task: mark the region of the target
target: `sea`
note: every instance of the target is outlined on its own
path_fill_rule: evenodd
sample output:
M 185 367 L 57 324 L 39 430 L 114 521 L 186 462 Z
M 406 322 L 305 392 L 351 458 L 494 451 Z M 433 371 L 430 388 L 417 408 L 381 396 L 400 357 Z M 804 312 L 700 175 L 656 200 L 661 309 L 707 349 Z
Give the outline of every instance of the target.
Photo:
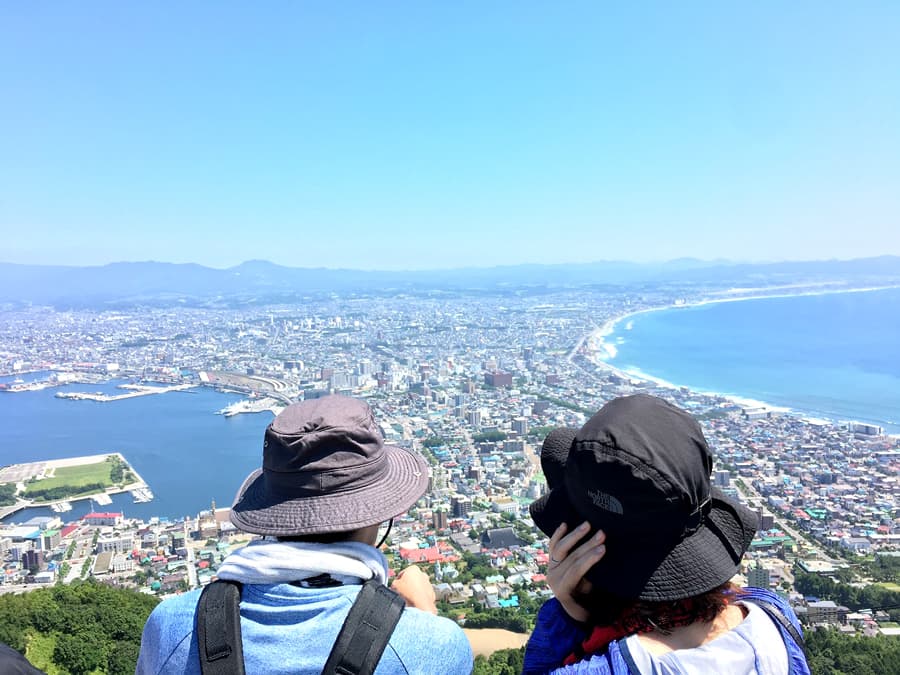
M 900 289 L 816 295 L 725 302 L 647 312 L 623 318 L 608 337 L 609 363 L 638 377 L 650 377 L 676 385 L 763 402 L 815 418 L 864 421 L 883 426 L 888 433 L 900 433 Z M 106 402 L 56 398 L 56 391 L 120 392 L 115 381 L 98 385 L 76 384 L 30 392 L 0 393 L 0 465 L 120 451 L 154 491 L 154 501 L 137 505 L 127 493 L 115 497 L 112 505 L 97 509 L 122 511 L 128 517 L 177 519 L 209 507 L 214 499 L 218 506 L 230 505 L 243 479 L 261 464 L 263 433 L 272 413 L 242 414 L 227 418 L 215 412 L 243 397 L 205 388 Z M 50 515 L 50 509 L 43 507 L 18 512 L 6 520 L 22 522 L 35 515 Z M 82 499 L 63 518 L 76 519 L 93 506 Z M 46 379 L 47 372 L 23 376 L 24 380 Z
M 106 506 L 93 505 L 87 500 L 74 501 L 72 511 L 61 514 L 64 520 L 74 520 L 91 510 L 123 512 L 126 516 L 147 519 L 156 516 L 171 519 L 192 515 L 216 502 L 217 507 L 230 505 L 245 476 L 261 465 L 264 429 L 273 417 L 269 412 L 226 417 L 214 413 L 244 397 L 216 391 L 206 387 L 108 402 L 60 399 L 54 395 L 59 391 L 123 393 L 117 386 L 125 381 L 119 380 L 101 384 L 75 384 L 28 392 L 0 393 L 0 465 L 69 457 L 120 452 L 151 488 L 155 499 L 146 503 L 134 503 L 129 493 L 113 496 L 113 504 Z M 48 507 L 21 510 L 5 520 L 22 523 L 35 515 L 52 515 Z M 47 373 L 35 373 L 21 377 L 25 381 L 45 379 Z
M 622 318 L 605 338 L 608 363 L 630 374 L 700 391 L 723 394 L 789 409 L 807 417 L 837 421 L 855 420 L 882 426 L 887 433 L 900 434 L 900 288 L 880 290 L 804 295 L 701 304 L 640 313 Z

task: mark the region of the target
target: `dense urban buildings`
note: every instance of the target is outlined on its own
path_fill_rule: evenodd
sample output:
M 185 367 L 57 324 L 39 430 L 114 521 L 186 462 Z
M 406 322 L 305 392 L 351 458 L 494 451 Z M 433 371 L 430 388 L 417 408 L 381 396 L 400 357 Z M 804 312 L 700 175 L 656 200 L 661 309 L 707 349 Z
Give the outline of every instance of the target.
M 60 311 L 44 307 L 5 310 L 0 325 L 0 373 L 47 372 L 38 384 L 8 381 L 1 396 L 15 396 L 19 390 L 120 378 L 126 381 L 212 387 L 246 393 L 248 398 L 221 411 L 227 415 L 279 409 L 289 401 L 337 392 L 367 398 L 389 442 L 423 451 L 431 463 L 430 491 L 394 528 L 388 547 L 395 564 L 424 564 L 432 571 L 442 608 L 511 608 L 546 595 L 546 542 L 528 519 L 527 505 L 545 489 L 537 457 L 548 428 L 578 425 L 610 398 L 639 391 L 661 395 L 691 411 L 701 422 L 717 457 L 715 483 L 759 512 L 760 531 L 745 562 L 745 580 L 788 593 L 810 621 L 849 624 L 848 609 L 805 600 L 793 589 L 796 568 L 831 575 L 859 555 L 894 556 L 900 548 L 898 516 L 900 442 L 873 425 L 829 423 L 736 403 L 728 398 L 664 386 L 620 372 L 603 363 L 602 325 L 632 311 L 697 299 L 684 289 L 659 289 L 630 295 L 587 290 L 464 296 L 312 298 L 300 305 L 236 308 L 202 307 Z M 248 540 L 229 523 L 227 509 L 197 503 L 197 516 L 178 521 L 125 519 L 117 512 L 96 512 L 71 524 L 62 516 L 9 522 L 0 527 L 0 554 L 5 558 L 0 592 L 90 576 L 164 595 L 207 583 L 228 551 Z M 852 625 L 865 632 L 879 629 L 872 611 Z M 132 388 L 126 395 L 166 395 Z

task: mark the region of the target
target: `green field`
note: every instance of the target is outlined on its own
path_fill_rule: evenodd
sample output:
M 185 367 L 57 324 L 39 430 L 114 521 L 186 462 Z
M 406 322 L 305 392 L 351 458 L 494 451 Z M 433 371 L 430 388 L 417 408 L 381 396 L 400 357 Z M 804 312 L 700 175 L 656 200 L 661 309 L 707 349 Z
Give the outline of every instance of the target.
M 53 477 L 27 483 L 24 497 L 39 500 L 50 501 L 100 491 L 115 484 L 111 474 L 117 463 L 108 459 L 104 461 L 71 467 L 63 467 L 55 469 Z

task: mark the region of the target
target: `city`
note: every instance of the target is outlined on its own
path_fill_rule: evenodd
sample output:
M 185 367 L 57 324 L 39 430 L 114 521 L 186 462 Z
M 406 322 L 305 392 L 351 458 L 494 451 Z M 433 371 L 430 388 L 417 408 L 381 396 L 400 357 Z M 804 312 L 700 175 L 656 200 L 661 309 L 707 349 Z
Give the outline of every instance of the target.
M 716 297 L 714 289 L 662 288 L 622 294 L 596 290 L 483 294 L 476 299 L 460 292 L 441 297 L 323 297 L 294 306 L 60 311 L 44 307 L 5 310 L 0 326 L 0 371 L 12 377 L 38 372 L 37 382 L 7 381 L 0 397 L 47 387 L 125 380 L 133 395 L 157 396 L 172 388 L 212 387 L 245 395 L 244 399 L 212 414 L 237 415 L 280 410 L 287 402 L 336 392 L 365 398 L 373 408 L 387 442 L 421 451 L 432 465 L 428 493 L 395 527 L 387 545 L 394 572 L 407 564 L 423 564 L 432 576 L 442 611 L 467 626 L 477 625 L 484 612 L 507 612 L 508 626 L 526 631 L 529 623 L 513 619 L 548 596 L 546 540 L 529 519 L 527 505 L 545 489 L 538 458 L 542 439 L 552 427 L 580 425 L 609 398 L 640 391 L 666 397 L 698 417 L 716 456 L 715 483 L 759 513 L 760 530 L 743 565 L 744 581 L 788 593 L 796 612 L 812 624 L 833 624 L 846 632 L 898 634 L 889 607 L 849 607 L 807 596 L 795 584 L 795 572 L 867 581 L 852 563 L 863 556 L 891 561 L 900 557 L 898 514 L 900 439 L 873 425 L 829 422 L 635 378 L 606 364 L 603 338 L 613 320 L 646 309 L 695 303 Z M 63 514 L 18 521 L 13 514 L 0 529 L 0 551 L 5 559 L 0 592 L 14 592 L 88 577 L 163 597 L 207 584 L 226 555 L 249 539 L 228 521 L 228 508 L 198 499 L 195 516 L 182 520 L 124 518 L 122 513 L 98 509 L 70 523 Z M 70 405 L 116 405 L 117 396 L 99 396 Z M 884 588 L 897 591 L 896 578 Z

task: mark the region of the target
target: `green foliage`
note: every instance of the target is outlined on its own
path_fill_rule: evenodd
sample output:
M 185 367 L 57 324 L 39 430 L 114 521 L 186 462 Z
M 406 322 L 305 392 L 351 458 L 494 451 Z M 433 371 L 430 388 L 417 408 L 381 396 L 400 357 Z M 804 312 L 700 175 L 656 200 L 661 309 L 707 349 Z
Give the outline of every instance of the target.
M 74 675 L 85 675 L 105 664 L 107 659 L 106 646 L 102 639 L 94 633 L 85 630 L 74 634 L 62 634 L 57 637 L 56 646 L 53 653 L 53 661 L 70 672 Z
M 16 500 L 15 493 L 16 495 L 16 489 L 15 484 L 8 483 L 0 485 L 0 507 L 5 506 L 9 506 L 15 504 Z
M 889 583 L 897 583 L 900 578 L 900 556 L 876 555 L 874 560 L 865 562 L 863 566 L 868 576 L 872 577 L 875 581 Z
M 555 426 L 551 425 L 540 426 L 532 427 L 528 433 L 528 437 L 534 440 L 542 441 L 552 430 L 556 428 Z
M 524 661 L 524 647 L 516 649 L 509 649 L 499 650 L 493 653 L 487 658 L 483 656 L 476 657 L 474 664 L 473 675 L 517 675 L 522 672 Z
M 900 642 L 894 638 L 879 636 L 874 637 L 848 636 L 832 630 L 807 631 L 805 638 L 809 656 L 810 671 L 818 675 L 880 675 L 884 673 L 900 673 Z
M 85 494 L 92 494 L 103 492 L 106 486 L 102 483 L 86 483 L 77 487 L 66 485 L 58 485 L 54 487 L 29 487 L 26 491 L 26 496 L 36 501 L 53 501 Z
M 422 445 L 427 448 L 440 447 L 446 445 L 446 440 L 442 437 L 436 436 L 432 436 L 422 441 Z
M 806 573 L 796 567 L 795 572 L 795 588 L 802 594 L 831 600 L 854 611 L 861 609 L 898 606 L 900 602 L 900 592 L 894 591 L 875 584 L 868 585 L 861 588 L 836 582 L 827 577 Z M 894 609 L 891 613 L 892 617 L 898 610 Z
M 493 608 L 491 609 L 475 609 L 466 611 L 465 628 L 498 628 L 520 633 L 526 633 L 532 630 L 535 618 L 517 608 Z
M 580 412 L 587 415 L 593 415 L 596 411 L 562 399 L 541 394 L 538 394 L 538 398 L 545 400 L 559 407 L 572 410 L 576 412 Z
M 33 482 L 28 482 L 25 495 L 29 498 L 48 501 L 66 498 L 71 496 L 101 492 L 113 484 L 111 472 L 115 464 L 108 457 L 106 461 L 67 467 L 59 467 L 55 469 L 53 477 Z M 115 458 L 116 463 L 122 464 L 119 459 Z
M 8 594 L 0 595 L 0 640 L 21 651 L 33 644 L 48 653 L 42 659 L 50 659 L 50 663 L 41 663 L 45 670 L 56 669 L 76 675 L 95 671 L 113 673 L 134 672 L 143 625 L 158 600 L 150 596 L 89 581 L 37 590 L 21 595 Z

